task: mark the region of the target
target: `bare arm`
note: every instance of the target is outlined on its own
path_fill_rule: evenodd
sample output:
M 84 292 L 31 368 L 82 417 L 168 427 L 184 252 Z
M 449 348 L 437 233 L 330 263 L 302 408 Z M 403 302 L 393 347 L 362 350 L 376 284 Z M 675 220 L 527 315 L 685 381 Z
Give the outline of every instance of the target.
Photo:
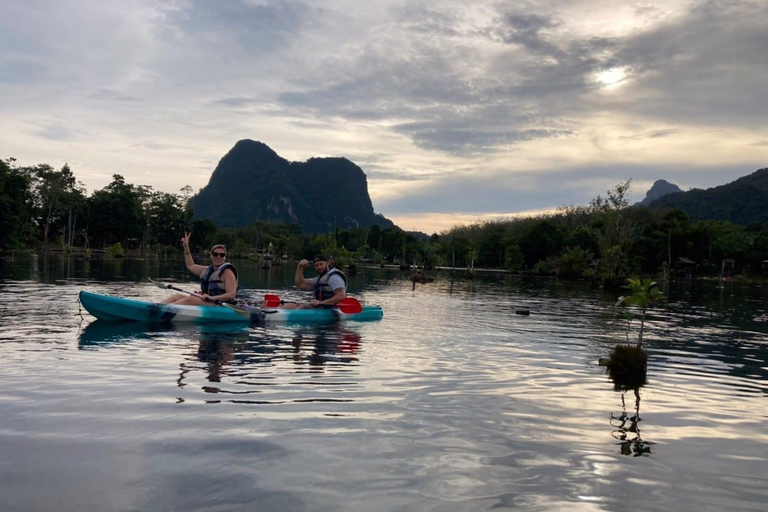
M 186 233 L 185 231 L 185 236 L 181 240 L 183 247 L 185 262 L 188 270 L 199 277 L 208 268 L 202 265 L 195 264 L 194 260 L 191 255 L 191 252 L 189 246 L 189 240 L 192 233 Z
M 302 259 L 298 264 L 296 270 L 294 283 L 297 288 L 305 290 L 314 290 L 314 284 L 309 280 L 304 278 L 303 272 L 304 268 L 308 266 L 309 262 L 305 259 Z

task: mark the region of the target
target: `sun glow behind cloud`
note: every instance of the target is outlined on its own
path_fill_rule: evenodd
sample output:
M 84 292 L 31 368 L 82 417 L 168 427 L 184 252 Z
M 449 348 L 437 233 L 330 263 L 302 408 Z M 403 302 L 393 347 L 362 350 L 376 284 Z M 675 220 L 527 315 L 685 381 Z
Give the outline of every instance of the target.
M 602 86 L 611 88 L 621 85 L 627 78 L 627 72 L 626 68 L 620 67 L 613 67 L 597 73 L 595 79 Z

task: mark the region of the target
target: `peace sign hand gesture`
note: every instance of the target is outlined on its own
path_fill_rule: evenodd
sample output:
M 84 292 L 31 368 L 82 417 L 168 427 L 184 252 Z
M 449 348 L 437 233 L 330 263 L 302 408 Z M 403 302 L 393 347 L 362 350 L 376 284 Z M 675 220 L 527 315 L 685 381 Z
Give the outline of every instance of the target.
M 188 248 L 189 246 L 189 241 L 192 233 L 191 232 L 187 233 L 185 230 L 185 234 L 184 237 L 181 238 L 181 242 L 185 248 Z

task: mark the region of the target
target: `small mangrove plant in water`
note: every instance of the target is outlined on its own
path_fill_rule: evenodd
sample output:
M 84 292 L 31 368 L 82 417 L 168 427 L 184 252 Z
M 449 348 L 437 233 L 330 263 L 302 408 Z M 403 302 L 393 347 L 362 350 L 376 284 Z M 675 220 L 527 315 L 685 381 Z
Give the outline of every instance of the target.
M 657 283 L 647 278 L 628 278 L 628 284 L 623 287 L 629 291 L 627 296 L 620 297 L 616 304 L 617 307 L 633 306 L 639 309 L 640 328 L 636 345 L 628 344 L 616 344 L 606 363 L 609 374 L 617 390 L 638 388 L 646 383 L 648 353 L 643 348 L 643 338 L 647 308 L 654 302 L 665 299 L 665 297 L 658 287 Z
M 640 310 L 640 328 L 638 338 L 637 348 L 642 348 L 646 312 L 649 305 L 655 302 L 666 298 L 662 292 L 658 289 L 658 283 L 648 278 L 628 278 L 628 284 L 622 288 L 629 290 L 629 294 L 619 298 L 616 304 L 617 307 L 626 306 L 637 306 Z

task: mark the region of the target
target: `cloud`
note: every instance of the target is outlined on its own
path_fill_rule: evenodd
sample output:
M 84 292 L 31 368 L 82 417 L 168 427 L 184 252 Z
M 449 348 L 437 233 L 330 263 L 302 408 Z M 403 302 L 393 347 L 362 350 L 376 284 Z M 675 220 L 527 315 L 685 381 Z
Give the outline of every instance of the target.
M 140 98 L 105 88 L 102 88 L 93 93 L 88 96 L 91 99 L 113 102 L 135 102 L 142 101 Z
M 241 108 L 255 106 L 259 105 L 260 102 L 255 98 L 245 97 L 233 97 L 229 98 L 223 98 L 216 100 L 212 102 L 214 105 L 218 105 L 238 109 L 236 108 Z
M 616 61 L 633 69 L 632 85 L 629 89 L 627 101 L 621 102 L 621 106 L 647 118 L 663 122 L 706 124 L 725 126 L 733 124 L 750 125 L 757 128 L 766 125 L 765 116 L 754 106 L 768 102 L 768 91 L 764 85 L 768 79 L 768 33 L 766 29 L 768 6 L 765 2 L 703 2 L 691 10 L 686 16 L 627 38 L 616 56 Z
M 296 34 L 319 14 L 320 10 L 300 1 L 269 0 L 261 2 L 251 2 L 243 0 L 232 0 L 225 2 L 210 2 L 206 0 L 186 0 L 164 11 L 165 29 L 175 29 L 174 39 L 184 44 L 215 51 L 220 50 L 248 55 L 275 51 L 287 45 Z
M 163 144 L 150 141 L 144 141 L 134 145 L 130 147 L 135 148 L 145 148 L 154 151 L 179 150 L 183 150 L 188 151 L 192 149 L 191 147 L 174 144 Z
M 485 215 L 517 209 L 528 211 L 588 200 L 628 176 L 639 186 L 663 177 L 685 188 L 718 185 L 766 165 L 764 104 L 768 104 L 768 4 L 762 1 L 683 0 L 658 3 L 624 3 L 607 0 L 488 2 L 401 0 L 397 2 L 238 0 L 225 2 L 140 0 L 127 6 L 110 3 L 42 0 L 33 4 L 7 1 L 0 24 L 0 103 L 2 107 L 0 150 L 31 163 L 73 164 L 73 171 L 92 188 L 118 170 L 128 180 L 176 191 L 184 184 L 202 187 L 220 158 L 238 139 L 251 138 L 264 141 L 289 160 L 316 156 L 345 156 L 365 169 L 378 212 L 397 214 L 457 211 Z
M 421 182 L 433 180 L 440 177 L 441 173 L 436 171 L 429 173 L 415 173 L 407 171 L 395 171 L 385 168 L 371 168 L 369 165 L 364 171 L 368 179 L 380 181 L 407 182 Z
M 474 154 L 480 152 L 507 147 L 523 141 L 528 141 L 536 139 L 567 136 L 573 134 L 571 130 L 533 129 L 521 130 L 502 130 L 494 131 L 473 129 L 468 126 L 451 127 L 447 122 L 436 122 L 434 123 L 414 123 L 399 125 L 394 128 L 397 132 L 409 134 L 417 146 L 430 150 L 439 150 L 464 155 Z
M 506 44 L 518 44 L 531 53 L 562 59 L 567 57 L 567 53 L 561 50 L 545 36 L 544 32 L 558 27 L 560 23 L 552 17 L 522 12 L 510 12 L 503 15 L 502 23 L 497 33 Z
M 506 148 L 522 141 L 571 135 L 578 126 L 570 116 L 579 109 L 574 105 L 580 95 L 595 89 L 588 77 L 606 64 L 596 57 L 617 44 L 606 38 L 563 40 L 556 31 L 563 25 L 553 16 L 511 12 L 497 13 L 480 26 L 467 27 L 467 20 L 457 15 L 441 13 L 434 9 L 414 8 L 399 11 L 406 19 L 396 19 L 382 40 L 373 40 L 349 60 L 327 62 L 326 79 L 296 84 L 295 89 L 278 95 L 278 100 L 287 112 L 352 120 L 387 121 L 408 120 L 390 124 L 396 132 L 408 135 L 416 146 L 463 156 Z M 408 39 L 407 52 L 391 52 L 390 45 L 395 38 Z M 489 43 L 492 48 L 488 54 L 480 49 Z
M 408 121 L 391 123 L 392 130 L 409 136 L 417 147 L 467 156 L 539 138 L 562 137 L 575 133 L 594 111 L 632 113 L 657 122 L 744 123 L 746 115 L 757 128 L 766 122 L 755 106 L 768 100 L 768 89 L 763 88 L 768 71 L 767 32 L 768 6 L 755 2 L 706 2 L 668 21 L 657 10 L 637 9 L 634 15 L 660 20 L 652 28 L 617 36 L 572 35 L 564 18 L 554 10 L 534 13 L 510 7 L 470 30 L 466 29 L 466 20 L 449 9 L 414 7 L 402 10 L 391 31 L 392 37 L 373 40 L 349 60 L 332 61 L 322 86 L 298 87 L 277 96 L 285 110 L 354 121 Z M 597 72 L 622 66 L 628 73 L 620 96 L 603 96 L 595 79 Z M 392 52 L 388 43 L 405 32 L 410 36 L 404 52 Z M 483 54 L 478 38 L 501 43 Z M 649 130 L 647 137 L 671 136 L 679 131 Z
M 376 209 L 390 215 L 399 215 L 449 213 L 486 216 L 499 212 L 505 213 L 523 211 L 554 210 L 562 206 L 584 204 L 626 179 L 632 179 L 631 196 L 638 201 L 642 199 L 647 191 L 657 179 L 665 179 L 686 190 L 694 186 L 690 176 L 695 176 L 697 187 L 708 188 L 724 184 L 721 166 L 696 166 L 639 165 L 572 167 L 543 172 L 538 171 L 500 172 L 480 176 L 468 174 L 423 182 L 411 188 L 409 192 L 377 201 Z M 755 172 L 756 168 L 732 170 L 737 177 Z
M 678 134 L 683 133 L 683 130 L 677 129 L 663 129 L 659 130 L 654 130 L 640 134 L 624 136 L 620 138 L 627 140 L 640 140 L 660 138 L 667 137 Z
M 66 142 L 73 140 L 78 133 L 61 123 L 56 123 L 43 126 L 36 130 L 36 134 L 40 137 L 49 141 Z
M 21 58 L 9 58 L 0 62 L 0 83 L 11 84 L 23 84 L 35 79 L 43 75 L 45 70 L 44 66 L 35 62 Z

